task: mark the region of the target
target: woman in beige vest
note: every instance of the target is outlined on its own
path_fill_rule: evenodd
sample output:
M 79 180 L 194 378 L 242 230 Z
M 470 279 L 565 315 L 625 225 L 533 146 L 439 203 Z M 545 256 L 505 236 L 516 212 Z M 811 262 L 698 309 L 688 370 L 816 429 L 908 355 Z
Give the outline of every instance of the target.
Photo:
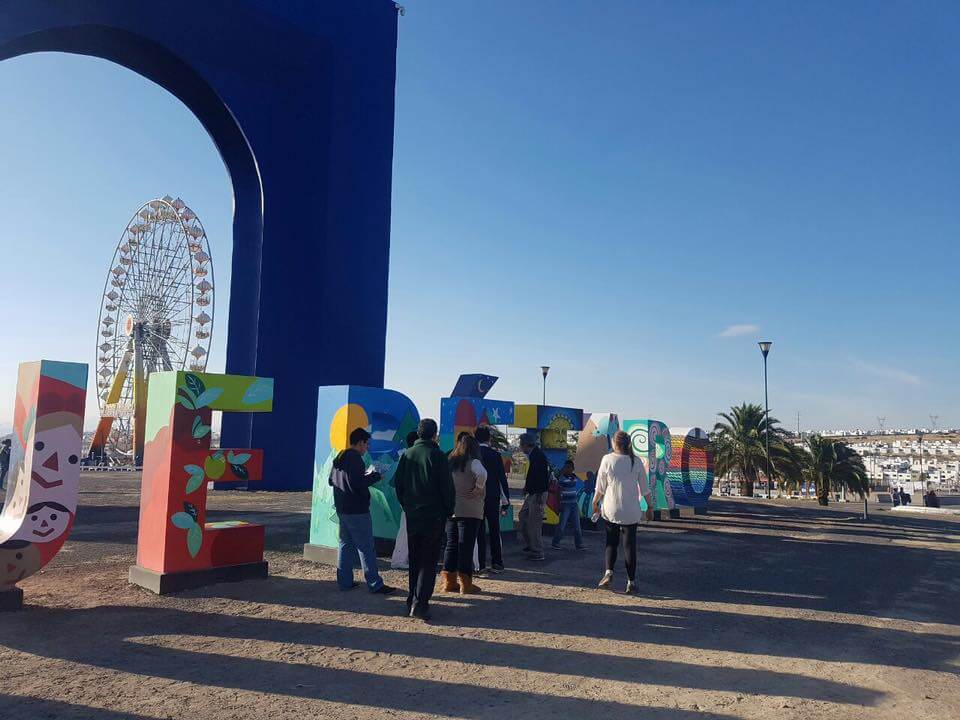
M 455 504 L 454 515 L 447 520 L 447 539 L 443 567 L 441 574 L 442 590 L 464 594 L 477 593 L 481 589 L 472 583 L 474 550 L 483 515 L 487 473 L 480 459 L 480 446 L 472 435 L 465 434 L 459 439 L 456 447 L 449 457 L 449 464 L 455 487 Z

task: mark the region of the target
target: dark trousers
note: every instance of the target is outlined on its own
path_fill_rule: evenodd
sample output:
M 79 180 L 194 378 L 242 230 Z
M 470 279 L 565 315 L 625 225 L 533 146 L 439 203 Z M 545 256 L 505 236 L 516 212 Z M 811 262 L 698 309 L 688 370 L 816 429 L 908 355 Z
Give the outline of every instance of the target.
M 631 583 L 636 581 L 637 554 L 636 549 L 637 524 L 620 525 L 606 521 L 605 570 L 613 572 L 617 557 L 618 545 L 622 544 L 628 579 Z
M 480 526 L 478 536 L 478 563 L 480 568 L 487 567 L 486 559 L 487 543 L 489 536 L 490 557 L 491 565 L 503 566 L 502 547 L 500 528 L 500 505 L 496 504 L 485 504 L 484 513 L 484 519 L 480 521 Z
M 444 525 L 443 517 L 430 521 L 419 520 L 412 526 L 408 517 L 407 523 L 409 558 L 409 590 L 407 604 L 411 607 L 416 606 L 424 610 L 428 609 L 436 581 L 437 565 Z
M 481 522 L 480 518 L 449 518 L 446 523 L 446 544 L 444 555 L 443 569 L 448 572 L 457 572 L 473 576 L 473 552 Z

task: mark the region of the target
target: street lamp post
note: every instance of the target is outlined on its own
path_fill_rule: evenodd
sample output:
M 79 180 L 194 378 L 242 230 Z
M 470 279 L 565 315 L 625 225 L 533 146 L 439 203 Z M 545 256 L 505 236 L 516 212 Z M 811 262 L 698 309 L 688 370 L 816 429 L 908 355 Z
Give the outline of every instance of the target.
M 922 446 L 924 434 L 922 430 L 917 433 L 919 444 L 920 468 L 919 480 L 921 484 L 921 488 L 925 489 L 924 481 L 923 464 L 923 446 Z
M 546 381 L 547 377 L 550 367 L 548 366 L 541 366 L 541 368 L 543 379 L 543 405 L 546 406 Z
M 765 430 L 764 434 L 765 440 L 766 468 L 767 491 L 768 499 L 771 497 L 771 468 L 769 450 L 769 433 L 770 435 L 769 420 L 768 385 L 767 378 L 767 359 L 772 343 L 771 341 L 760 341 L 758 344 L 762 352 L 764 363 L 764 383 L 765 405 Z

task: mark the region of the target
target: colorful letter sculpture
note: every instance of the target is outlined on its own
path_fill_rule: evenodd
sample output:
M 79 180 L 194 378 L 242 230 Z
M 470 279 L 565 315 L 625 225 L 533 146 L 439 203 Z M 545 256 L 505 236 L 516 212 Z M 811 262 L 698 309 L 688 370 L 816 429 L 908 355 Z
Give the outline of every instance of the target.
M 461 375 L 450 397 L 441 399 L 440 422 L 440 447 L 448 452 L 453 449 L 458 435 L 464 431 L 472 433 L 479 425 L 512 425 L 514 418 L 514 402 L 487 399 L 486 395 L 499 378 L 492 376 L 479 374 Z
M 502 425 L 511 426 L 514 420 L 514 402 L 508 401 L 491 400 L 485 397 L 499 377 L 482 374 L 463 374 L 459 378 L 450 397 L 441 399 L 440 422 L 440 447 L 447 452 L 453 450 L 456 439 L 462 431 L 472 433 L 481 425 L 493 426 Z M 500 532 L 510 532 L 514 530 L 514 518 L 512 505 L 506 514 L 500 516 Z M 512 459 L 507 455 L 503 460 L 507 469 Z
M 581 431 L 583 427 L 583 410 L 577 409 L 536 405 L 515 405 L 513 426 L 523 428 L 528 432 L 539 433 L 540 439 L 540 446 L 547 458 L 548 462 L 558 474 L 568 457 L 568 433 L 572 431 Z M 559 520 L 559 497 L 554 491 L 549 493 L 545 510 L 545 524 L 557 524 Z
M 0 522 L 0 610 L 14 610 L 22 607 L 23 591 L 15 586 L 48 564 L 62 548 L 70 534 L 76 515 L 88 367 L 83 363 L 43 361 L 20 364 L 14 411 L 14 422 L 10 456 L 10 478 Z
M 672 454 L 671 435 L 666 424 L 658 420 L 640 419 L 624 421 L 623 428 L 630 436 L 634 452 L 644 459 L 655 510 L 672 512 L 676 505 L 670 484 L 667 480 L 667 472 Z M 646 502 L 641 500 L 642 507 L 646 510 Z
M 672 450 L 667 477 L 677 505 L 689 506 L 698 509 L 705 508 L 711 495 L 714 478 L 714 450 L 706 432 L 699 428 L 670 429 Z
M 366 464 L 375 466 L 382 476 L 380 481 L 371 487 L 371 513 L 375 540 L 380 551 L 388 551 L 397 537 L 402 511 L 396 496 L 393 478 L 399 458 L 406 448 L 406 436 L 419 425 L 419 413 L 411 400 L 401 393 L 387 389 L 356 386 L 326 386 L 318 389 L 313 491 L 309 542 L 304 547 L 304 558 L 329 564 L 335 563 L 339 536 L 339 523 L 334 504 L 333 490 L 328 481 L 333 462 L 338 454 L 349 446 L 349 436 L 356 428 L 363 428 L 372 434 Z
M 260 481 L 263 467 L 263 451 L 252 449 L 211 449 L 211 412 L 272 412 L 274 380 L 266 378 L 178 371 L 151 374 L 149 381 L 141 503 L 136 565 L 130 569 L 130 581 L 160 595 L 219 582 L 267 576 L 267 564 L 263 561 L 264 526 L 240 521 L 206 522 L 207 482 L 219 480 Z
M 596 485 L 596 476 L 603 457 L 611 451 L 613 435 L 620 429 L 618 415 L 611 413 L 591 413 L 587 419 L 582 430 L 579 434 L 575 462 L 575 469 L 580 481 L 578 485 L 578 504 L 582 517 L 589 518 L 592 514 L 592 500 Z

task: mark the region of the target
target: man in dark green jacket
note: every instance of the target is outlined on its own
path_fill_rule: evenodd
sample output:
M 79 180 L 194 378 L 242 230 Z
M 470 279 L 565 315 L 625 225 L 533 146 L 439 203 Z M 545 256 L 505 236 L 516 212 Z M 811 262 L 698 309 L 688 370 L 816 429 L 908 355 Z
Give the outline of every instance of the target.
M 409 616 L 429 621 L 429 603 L 436 579 L 436 568 L 445 521 L 454 512 L 455 492 L 446 454 L 439 447 L 437 440 L 438 426 L 433 419 L 425 419 L 420 422 L 417 433 L 419 440 L 401 456 L 394 478 L 397 497 L 406 515 L 409 552 L 409 592 L 407 602 Z

